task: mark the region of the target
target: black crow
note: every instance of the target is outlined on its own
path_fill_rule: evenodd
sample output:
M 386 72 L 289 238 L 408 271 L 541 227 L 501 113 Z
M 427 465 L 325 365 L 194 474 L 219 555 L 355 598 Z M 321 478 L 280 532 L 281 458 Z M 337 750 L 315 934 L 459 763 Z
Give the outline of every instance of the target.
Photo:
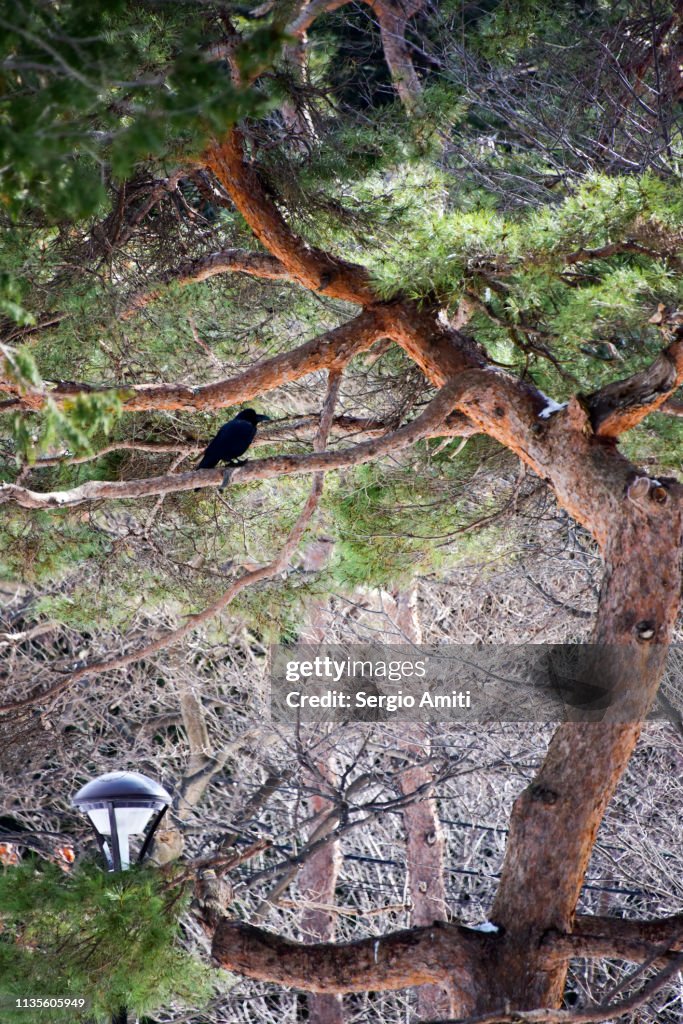
M 227 423 L 223 425 L 206 449 L 196 469 L 213 469 L 221 462 L 233 465 L 241 465 L 246 460 L 240 461 L 239 457 L 245 453 L 254 440 L 259 422 L 270 420 L 270 417 L 256 413 L 254 409 L 245 409 Z

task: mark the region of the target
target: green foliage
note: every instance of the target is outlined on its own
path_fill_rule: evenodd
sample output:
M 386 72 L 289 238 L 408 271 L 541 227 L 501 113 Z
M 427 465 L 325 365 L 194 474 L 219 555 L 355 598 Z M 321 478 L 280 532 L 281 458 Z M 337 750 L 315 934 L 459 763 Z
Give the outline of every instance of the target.
M 26 414 L 16 414 L 14 418 L 14 429 L 18 452 L 31 463 L 37 455 L 53 447 L 65 447 L 72 455 L 77 456 L 91 453 L 93 437 L 101 433 L 108 435 L 122 412 L 121 395 L 115 391 L 97 393 L 80 393 L 60 404 L 49 398 L 40 414 L 40 426 L 32 432 Z
M 3 371 L 5 378 L 17 387 L 19 394 L 24 395 L 33 390 L 42 390 L 43 382 L 35 362 L 30 352 L 24 347 L 17 348 L 1 345 L 0 350 L 3 357 Z
M 347 591 L 359 586 L 382 587 L 400 586 L 418 577 L 438 571 L 471 553 L 473 539 L 468 536 L 467 529 L 472 520 L 496 511 L 496 502 L 483 500 L 473 503 L 468 493 L 467 483 L 490 444 L 486 439 L 478 439 L 458 461 L 452 461 L 448 451 L 429 459 L 429 447 L 421 444 L 416 450 L 416 458 L 399 470 L 371 464 L 358 467 L 345 478 L 344 486 L 327 494 L 325 505 L 332 520 L 336 543 L 330 570 L 332 578 Z
M 543 268 L 556 277 L 567 271 L 566 257 L 582 250 L 592 250 L 616 243 L 615 257 L 620 255 L 617 243 L 642 238 L 646 252 L 649 240 L 655 255 L 649 262 L 651 276 L 666 280 L 667 272 L 656 256 L 660 241 L 675 245 L 683 230 L 683 195 L 677 183 L 663 182 L 648 174 L 639 177 L 613 178 L 602 175 L 589 175 L 557 206 L 504 215 L 483 205 L 475 210 L 445 209 L 443 204 L 434 206 L 432 194 L 423 192 L 410 177 L 398 176 L 383 196 L 390 206 L 400 207 L 400 231 L 393 234 L 380 259 L 375 258 L 374 269 L 377 283 L 387 298 L 401 290 L 418 299 L 433 293 L 447 301 L 459 298 L 464 286 L 484 272 L 503 271 L 506 275 L 524 273 L 531 267 Z M 609 272 L 610 262 L 585 255 L 582 262 L 590 262 L 594 275 Z M 533 308 L 533 302 L 526 301 L 524 308 Z
M 72 998 L 84 997 L 89 1005 L 82 1011 L 50 1009 L 51 1021 L 91 1021 L 108 1024 L 112 1014 L 125 1005 L 136 1014 L 148 1013 L 172 1001 L 199 1006 L 211 996 L 213 973 L 181 948 L 179 920 L 189 903 L 190 892 L 171 874 L 152 869 L 133 868 L 122 874 L 106 873 L 94 864 L 85 864 L 67 875 L 53 865 L 28 861 L 0 874 L 0 999 L 5 1007 L 3 1021 L 45 1024 L 45 1012 L 10 1008 L 14 998 L 30 995 L 43 997 L 68 996 Z
M 576 18 L 577 5 L 568 0 L 563 0 L 550 4 L 543 0 L 501 0 L 501 2 L 484 4 L 478 9 L 482 12 L 474 25 L 470 36 L 472 43 L 483 56 L 504 64 L 510 64 L 539 37 L 558 38 Z
M 20 326 L 32 325 L 36 321 L 33 316 L 23 305 L 25 290 L 21 281 L 14 273 L 5 269 L 0 272 L 0 312 Z M 5 356 L 6 370 L 9 360 L 5 346 L 0 349 Z
M 79 393 L 59 404 L 51 398 L 47 399 L 41 412 L 38 426 L 24 413 L 17 413 L 13 418 L 13 429 L 18 453 L 32 462 L 38 454 L 55 445 L 65 446 L 74 455 L 89 454 L 92 450 L 92 438 L 100 433 L 108 436 L 121 414 L 123 392 L 113 390 L 108 392 Z M 15 385 L 20 396 L 36 392 L 43 394 L 46 388 L 33 356 L 27 347 L 16 348 L 0 344 L 5 378 Z
M 285 19 L 277 19 L 277 10 L 276 17 L 272 25 L 260 24 L 251 28 L 246 37 L 236 49 L 235 59 L 243 79 L 248 81 L 257 74 L 273 64 L 282 50 L 284 44 L 292 40 L 284 33 Z M 276 9 L 283 5 L 275 4 Z
M 18 508 L 5 511 L 0 529 L 0 578 L 8 579 L 19 578 L 28 583 L 38 584 L 53 583 L 69 571 L 86 562 L 107 555 L 110 545 L 105 536 L 93 530 L 91 524 L 73 513 L 62 510 L 51 512 L 40 510 L 27 517 Z M 69 600 L 68 595 L 58 595 L 64 602 Z
M 38 210 L 50 220 L 88 217 L 104 210 L 109 172 L 124 179 L 141 160 L 177 158 L 197 151 L 211 133 L 219 134 L 245 115 L 265 112 L 270 102 L 266 93 L 236 88 L 222 62 L 204 60 L 201 52 L 205 36 L 201 14 L 191 8 L 168 5 L 161 10 L 114 0 L 68 0 L 59 4 L 24 4 L 10 0 L 3 13 L 2 69 L 0 73 L 0 202 L 14 215 Z M 246 64 L 272 53 L 274 44 L 256 36 L 253 46 L 247 41 L 240 59 Z
M 280 61 L 289 2 L 254 21 L 235 3 L 227 7 L 245 41 L 236 54 L 244 79 L 271 67 L 251 89 L 235 90 L 226 61 L 203 60 L 202 49 L 225 39 L 224 13 L 209 5 L 131 5 L 119 0 L 31 5 L 10 0 L 0 78 L 0 196 L 7 228 L 0 240 L 0 309 L 9 341 L 24 336 L 26 346 L 3 350 L 3 375 L 21 394 L 45 393 L 43 411 L 6 416 L 1 425 L 2 479 L 16 479 L 15 455 L 27 485 L 45 491 L 76 486 L 87 479 L 139 479 L 168 470 L 175 456 L 137 450 L 109 454 L 82 465 L 40 466 L 37 453 L 87 455 L 111 439 L 184 445 L 208 440 L 234 411 L 119 413 L 126 393 L 85 394 L 60 404 L 50 401 L 48 380 L 203 383 L 283 351 L 337 324 L 351 309 L 290 284 L 226 275 L 185 287 L 170 285 L 138 315 L 123 321 L 120 310 L 130 294 L 170 275 L 176 265 L 222 248 L 255 246 L 253 234 L 193 156 L 237 118 L 244 120 L 247 151 L 285 218 L 306 240 L 368 266 L 384 297 L 437 298 L 449 312 L 469 302 L 467 328 L 494 358 L 560 400 L 641 369 L 665 343 L 651 316 L 661 302 L 669 312 L 683 302 L 680 273 L 668 256 L 681 251 L 683 194 L 674 173 L 681 140 L 672 132 L 670 161 L 661 147 L 657 174 L 614 174 L 613 165 L 565 155 L 565 136 L 583 141 L 596 109 L 565 115 L 558 75 L 566 67 L 572 90 L 594 73 L 595 40 L 625 14 L 625 3 L 488 0 L 466 7 L 454 0 L 426 8 L 411 24 L 421 41 L 414 53 L 424 87 L 419 118 L 407 118 L 392 89 L 376 25 L 351 4 L 321 17 L 309 35 L 309 68 L 302 78 L 293 62 Z M 159 612 L 172 619 L 204 607 L 220 594 L 242 565 L 269 562 L 301 509 L 310 481 L 298 476 L 215 492 L 209 489 L 64 512 L 8 512 L 0 525 L 0 571 L 45 589 L 35 597 L 37 610 L 88 634 L 95 628 L 127 628 Z M 336 542 L 335 562 L 317 583 L 297 571 L 240 596 L 233 607 L 262 637 L 294 637 L 310 602 L 338 587 L 389 586 L 442 570 L 459 557 L 485 557 L 487 544 L 499 551 L 496 530 L 475 525 L 497 509 L 489 492 L 469 496 L 467 487 L 486 445 L 473 438 L 452 460 L 458 440 L 436 455 L 437 443 L 421 445 L 398 462 L 327 477 L 322 522 Z M 418 409 L 428 390 L 408 356 L 396 346 L 381 357 L 359 355 L 345 370 L 343 411 L 385 418 Z M 678 424 L 658 415 L 620 442 L 626 453 L 676 470 L 681 441 Z M 316 412 L 322 400 L 322 375 L 311 376 L 253 404 L 276 416 Z M 188 174 L 141 219 L 125 243 L 116 240 L 114 225 L 139 215 L 155 182 L 185 162 Z M 281 87 L 310 115 L 310 133 L 293 145 L 287 119 L 269 109 Z M 308 450 L 308 444 L 278 442 L 257 454 Z M 47 321 L 54 326 L 23 332 L 22 327 Z M 111 185 L 126 182 L 110 207 Z M 610 173 L 583 173 L 591 164 Z
M 303 623 L 309 620 L 311 607 L 327 598 L 330 590 L 330 578 L 324 570 L 311 576 L 301 572 L 290 572 L 285 582 L 273 581 L 242 591 L 231 607 L 232 614 L 247 621 L 251 630 L 265 643 L 282 643 L 295 642 L 299 636 Z
M 547 207 L 533 213 L 529 219 L 529 241 L 532 247 L 550 252 L 598 246 L 618 241 L 632 231 L 637 235 L 644 229 L 656 230 L 669 229 L 680 231 L 683 226 L 683 194 L 678 183 L 668 179 L 664 180 L 650 174 L 614 177 L 603 174 L 592 173 L 586 176 L 572 191 L 557 208 Z
M 650 474 L 673 475 L 680 476 L 683 471 L 683 421 L 679 418 L 656 413 L 634 429 L 625 434 L 621 440 L 620 446 L 625 455 L 637 465 L 644 464 Z

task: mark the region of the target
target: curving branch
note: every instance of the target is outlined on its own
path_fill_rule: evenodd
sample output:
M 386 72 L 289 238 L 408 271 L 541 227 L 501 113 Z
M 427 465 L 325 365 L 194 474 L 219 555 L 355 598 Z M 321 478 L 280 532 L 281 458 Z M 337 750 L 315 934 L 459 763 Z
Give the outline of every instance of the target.
M 358 346 L 358 322 L 367 317 L 363 342 L 379 336 L 391 336 L 419 358 L 426 372 L 443 389 L 420 417 L 391 434 L 339 452 L 301 456 L 287 455 L 254 462 L 232 470 L 229 481 L 245 483 L 292 473 L 322 472 L 357 464 L 396 451 L 436 432 L 449 433 L 442 423 L 454 410 L 468 419 L 468 429 L 488 434 L 519 456 L 541 478 L 551 484 L 561 505 L 605 548 L 614 522 L 623 515 L 625 491 L 637 475 L 632 465 L 613 447 L 594 436 L 584 404 L 573 399 L 567 408 L 545 419 L 540 417 L 547 400 L 533 385 L 493 368 L 466 369 L 482 356 L 467 340 L 435 323 L 425 329 L 419 318 L 425 315 L 412 309 L 402 314 L 361 314 L 353 323 L 323 337 L 340 336 L 344 345 L 334 345 L 334 360 L 321 353 L 321 338 L 295 351 L 293 361 L 286 356 L 266 361 L 234 380 L 207 387 L 218 387 L 234 401 L 239 393 L 242 400 L 257 388 L 259 379 L 274 381 L 274 363 L 281 378 L 315 362 L 335 365 Z M 220 470 L 182 473 L 130 481 L 91 481 L 70 490 L 42 493 L 14 484 L 0 484 L 0 503 L 12 501 L 26 508 L 68 508 L 94 500 L 157 495 L 216 485 L 223 479 Z M 664 513 L 670 491 L 651 488 L 644 504 L 653 517 Z M 302 359 L 302 349 L 308 349 L 308 360 Z
M 351 0 L 304 0 L 298 5 L 298 9 L 294 11 L 287 27 L 288 34 L 298 37 L 303 37 L 317 18 L 324 14 L 338 9 L 348 4 Z
M 147 288 L 139 291 L 128 298 L 120 314 L 121 319 L 126 320 L 158 298 L 169 285 L 185 286 L 201 282 L 212 277 L 226 273 L 241 273 L 260 278 L 271 280 L 290 280 L 290 276 L 280 261 L 268 253 L 263 253 L 239 249 L 225 249 L 185 263 L 163 274 Z
M 230 196 L 236 207 L 261 243 L 286 268 L 292 279 L 311 291 L 364 306 L 378 303 L 380 299 L 371 284 L 369 275 L 364 268 L 310 246 L 293 232 L 266 190 L 256 170 L 244 160 L 242 135 L 238 129 L 233 129 L 224 141 L 213 145 L 204 153 L 204 161 Z
M 307 944 L 292 941 L 246 924 L 223 917 L 209 923 L 213 934 L 212 955 L 224 968 L 258 980 L 291 986 L 309 992 L 338 994 L 352 992 L 396 990 L 454 978 L 455 988 L 465 993 L 474 989 L 486 960 L 494 959 L 504 939 L 494 933 L 484 933 L 451 923 L 440 922 L 343 944 L 325 943 Z M 639 992 L 621 1002 L 602 1005 L 583 1012 L 545 1009 L 508 1013 L 501 1011 L 461 1020 L 459 1024 L 495 1024 L 508 1021 L 556 1024 L 578 1024 L 602 1020 L 640 1005 L 666 983 L 681 967 L 683 957 L 679 953 Z M 642 922 L 654 934 L 661 922 Z M 661 959 L 663 952 L 660 948 L 654 955 Z M 545 943 L 556 943 L 558 939 L 554 937 Z M 595 956 L 609 955 L 600 950 Z M 682 937 L 679 921 L 678 938 Z M 623 922 L 633 926 L 639 922 Z
M 97 387 L 83 383 L 59 382 L 51 385 L 43 392 L 19 395 L 17 386 L 11 382 L 0 380 L 0 391 L 17 395 L 13 400 L 0 404 L 0 412 L 41 408 L 49 398 L 59 404 L 81 393 L 105 393 L 115 391 L 122 395 L 123 410 L 127 412 L 151 410 L 176 410 L 193 411 L 223 408 L 238 404 L 314 372 L 344 364 L 352 357 L 370 348 L 373 344 L 387 336 L 381 311 L 363 311 L 351 320 L 314 338 L 294 349 L 271 358 L 262 360 L 233 378 L 195 387 L 174 383 L 147 385 Z
M 663 407 L 665 412 L 670 398 L 683 382 L 683 329 L 678 328 L 678 338 L 664 350 L 650 366 L 626 379 L 612 383 L 583 399 L 594 431 L 598 436 L 615 438 L 638 424 L 649 414 Z
M 680 238 L 674 237 L 664 245 L 663 249 L 657 250 L 636 240 L 625 240 L 618 242 L 610 243 L 598 248 L 582 248 L 560 256 L 563 263 L 570 266 L 589 261 L 609 258 L 615 255 L 628 254 L 644 255 L 656 260 L 665 260 L 677 267 L 682 265 L 679 254 Z

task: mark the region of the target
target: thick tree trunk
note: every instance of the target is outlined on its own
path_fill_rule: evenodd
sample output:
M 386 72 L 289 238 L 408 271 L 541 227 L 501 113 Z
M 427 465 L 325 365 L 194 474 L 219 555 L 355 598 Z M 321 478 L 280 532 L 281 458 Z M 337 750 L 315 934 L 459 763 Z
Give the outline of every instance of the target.
M 537 387 L 494 368 L 474 342 L 440 323 L 436 309 L 403 300 L 381 304 L 363 270 L 307 246 L 291 232 L 242 154 L 241 139 L 236 132 L 225 145 L 213 149 L 207 160 L 264 246 L 304 287 L 370 307 L 384 322 L 386 336 L 397 342 L 437 388 L 451 388 L 457 379 L 451 407 L 516 454 L 553 488 L 559 503 L 596 538 L 605 558 L 606 570 L 594 640 L 604 646 L 594 669 L 613 689 L 613 701 L 601 722 L 571 722 L 557 730 L 537 778 L 516 801 L 501 881 L 491 915 L 502 931 L 470 949 L 471 937 L 459 942 L 447 924 L 349 945 L 296 946 L 281 939 L 222 922 L 215 933 L 214 953 L 224 965 L 255 977 L 308 987 L 323 992 L 387 989 L 449 981 L 459 986 L 465 1012 L 559 1006 L 568 959 L 550 955 L 546 937 L 570 932 L 585 871 L 602 817 L 638 738 L 640 724 L 656 692 L 679 603 L 681 556 L 681 488 L 641 475 L 617 450 L 614 439 L 668 399 L 683 377 L 680 344 L 674 344 L 650 370 L 592 396 L 573 399 L 565 410 L 553 412 Z
M 606 553 L 607 563 L 595 630 L 594 677 L 612 691 L 612 701 L 601 722 L 573 722 L 562 725 L 554 735 L 539 774 L 515 802 L 503 871 L 491 918 L 506 930 L 490 964 L 490 980 L 477 1008 L 480 1013 L 506 1006 L 513 1009 L 560 1005 L 568 962 L 549 962 L 542 948 L 543 937 L 549 930 L 570 931 L 581 886 L 602 817 L 634 749 L 644 716 L 656 695 L 680 601 L 682 527 L 679 487 L 673 488 L 663 506 L 633 504 L 624 493 L 620 520 L 613 526 Z

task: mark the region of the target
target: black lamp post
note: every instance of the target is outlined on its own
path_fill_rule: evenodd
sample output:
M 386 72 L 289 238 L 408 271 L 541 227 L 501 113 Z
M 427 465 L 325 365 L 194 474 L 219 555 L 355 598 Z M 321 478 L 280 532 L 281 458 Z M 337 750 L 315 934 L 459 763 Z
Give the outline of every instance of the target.
M 83 786 L 72 799 L 73 806 L 86 813 L 90 818 L 100 848 L 110 872 L 126 870 L 130 865 L 130 836 L 146 833 L 137 858 L 137 863 L 141 863 L 149 849 L 155 832 L 172 800 L 171 795 L 160 785 L 142 774 L 122 771 L 104 774 Z M 127 1010 L 123 1007 L 112 1019 L 112 1024 L 128 1024 Z
M 147 833 L 136 861 L 141 862 L 148 851 L 154 834 L 165 812 L 172 802 L 172 797 L 162 786 L 142 774 L 122 771 L 104 774 L 83 786 L 72 799 L 73 806 L 88 814 L 109 871 L 126 870 L 130 865 L 130 836 Z

